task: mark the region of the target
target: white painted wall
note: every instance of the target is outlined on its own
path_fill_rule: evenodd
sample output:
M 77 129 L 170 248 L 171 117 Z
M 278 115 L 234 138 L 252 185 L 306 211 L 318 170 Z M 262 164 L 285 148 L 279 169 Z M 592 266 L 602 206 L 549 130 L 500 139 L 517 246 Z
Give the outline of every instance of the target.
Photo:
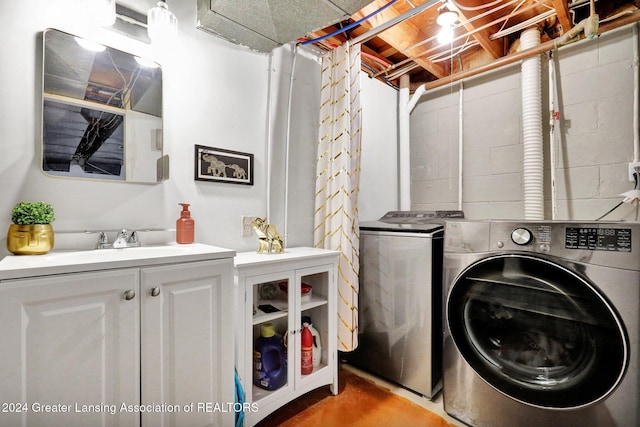
M 557 53 L 562 133 L 562 142 L 556 153 L 558 160 L 557 175 L 558 219 L 576 219 L 593 220 L 606 212 L 623 199 L 617 195 L 634 187 L 628 180 L 628 165 L 633 155 L 633 67 L 632 30 L 630 26 L 603 35 L 594 40 L 577 43 L 563 48 Z M 468 218 L 523 218 L 522 153 L 520 66 L 516 64 L 464 81 L 463 209 Z M 458 181 L 458 135 L 459 83 L 429 92 L 422 98 L 411 116 L 411 187 L 412 209 L 453 209 L 457 207 Z M 547 56 L 543 60 L 543 116 L 545 144 L 545 218 L 551 218 L 551 191 L 549 175 L 548 90 Z M 638 209 L 625 204 L 606 219 L 637 219 Z
M 20 1 L 0 0 L 0 32 L 3 42 L 0 46 L 0 100 L 0 181 L 3 187 L 0 203 L 0 230 L 6 230 L 10 222 L 10 210 L 16 202 L 27 200 L 45 200 L 53 205 L 56 213 L 56 248 L 62 248 L 66 245 L 92 245 L 96 237 L 69 236 L 62 232 L 69 230 L 135 228 L 173 228 L 179 213 L 178 202 L 192 203 L 192 214 L 196 221 L 196 241 L 241 250 L 255 249 L 255 238 L 241 238 L 240 216 L 247 213 L 264 212 L 266 203 L 265 127 L 268 71 L 268 57 L 228 43 L 195 28 L 196 1 L 170 2 L 170 8 L 179 19 L 179 37 L 175 46 L 157 52 L 146 45 L 105 29 L 92 31 L 81 27 L 77 14 L 79 0 L 32 0 Z M 155 59 L 163 65 L 165 148 L 171 159 L 171 180 L 157 185 L 146 185 L 60 179 L 46 176 L 40 171 L 41 61 L 41 31 L 50 27 L 85 36 L 94 36 L 99 41 L 125 51 Z M 194 144 L 225 148 L 255 154 L 255 186 L 249 186 L 193 181 Z M 123 0 L 123 5 L 144 12 L 155 4 L 155 0 Z M 143 232 L 142 241 L 159 238 Z M 0 243 L 0 255 L 6 254 L 4 239 Z
M 398 101 L 398 94 L 397 90 L 377 80 L 371 79 L 362 72 L 361 80 L 362 124 L 362 145 L 360 186 L 358 216 L 360 221 L 369 221 L 378 219 L 387 212 L 399 209 L 398 188 L 398 160 L 397 143 L 398 131 L 397 127 Z

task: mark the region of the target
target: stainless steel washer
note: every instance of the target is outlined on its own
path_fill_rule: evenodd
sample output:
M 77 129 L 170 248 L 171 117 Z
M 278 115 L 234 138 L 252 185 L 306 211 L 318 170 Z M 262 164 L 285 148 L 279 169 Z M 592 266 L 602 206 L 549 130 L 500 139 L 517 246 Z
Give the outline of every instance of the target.
M 445 332 L 443 348 L 444 370 L 443 374 L 444 408 L 450 415 L 472 426 L 481 427 L 536 427 L 540 426 L 631 427 L 640 425 L 638 404 L 639 394 L 640 256 L 640 223 L 574 222 L 448 221 L 445 228 L 444 260 L 445 306 Z
M 441 349 L 442 313 L 440 304 L 441 298 L 443 217 L 462 213 L 446 212 L 393 211 L 388 213 L 378 221 L 361 223 L 360 229 L 359 347 L 353 352 L 344 354 L 345 359 L 352 364 L 405 387 L 429 398 L 433 397 L 441 388 Z

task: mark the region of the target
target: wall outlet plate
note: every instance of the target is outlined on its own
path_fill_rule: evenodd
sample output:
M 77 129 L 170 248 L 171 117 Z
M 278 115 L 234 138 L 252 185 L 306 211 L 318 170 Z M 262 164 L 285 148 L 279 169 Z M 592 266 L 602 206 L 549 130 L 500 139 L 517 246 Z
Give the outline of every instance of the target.
M 629 164 L 629 181 L 634 182 L 635 182 L 635 180 L 633 174 L 637 172 L 638 173 L 640 173 L 640 162 L 632 162 L 630 163 Z
M 242 237 L 249 237 L 253 235 L 253 228 L 251 224 L 251 223 L 254 218 L 254 216 L 246 216 L 246 215 L 241 217 Z

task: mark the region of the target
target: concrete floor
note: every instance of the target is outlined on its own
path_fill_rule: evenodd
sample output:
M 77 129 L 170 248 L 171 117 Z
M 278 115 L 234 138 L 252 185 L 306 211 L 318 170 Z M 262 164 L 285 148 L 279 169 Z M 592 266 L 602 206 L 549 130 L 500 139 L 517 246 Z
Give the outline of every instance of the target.
M 464 427 L 464 424 L 448 416 L 443 409 L 441 392 L 432 401 L 394 384 L 386 381 L 345 363 L 340 366 L 340 392 L 336 397 L 330 394 L 328 387 L 324 387 L 311 392 L 294 401 L 262 420 L 257 426 L 262 427 L 404 427 Z

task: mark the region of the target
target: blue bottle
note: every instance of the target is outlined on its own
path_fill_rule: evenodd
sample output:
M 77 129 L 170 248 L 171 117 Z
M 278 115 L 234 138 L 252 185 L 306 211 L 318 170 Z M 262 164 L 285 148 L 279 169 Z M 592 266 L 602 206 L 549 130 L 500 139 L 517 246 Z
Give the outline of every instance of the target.
M 261 336 L 256 340 L 254 350 L 254 384 L 264 389 L 272 391 L 282 387 L 287 381 L 287 363 L 285 351 L 281 336 L 275 334 L 275 329 L 273 323 L 267 322 L 261 325 Z

